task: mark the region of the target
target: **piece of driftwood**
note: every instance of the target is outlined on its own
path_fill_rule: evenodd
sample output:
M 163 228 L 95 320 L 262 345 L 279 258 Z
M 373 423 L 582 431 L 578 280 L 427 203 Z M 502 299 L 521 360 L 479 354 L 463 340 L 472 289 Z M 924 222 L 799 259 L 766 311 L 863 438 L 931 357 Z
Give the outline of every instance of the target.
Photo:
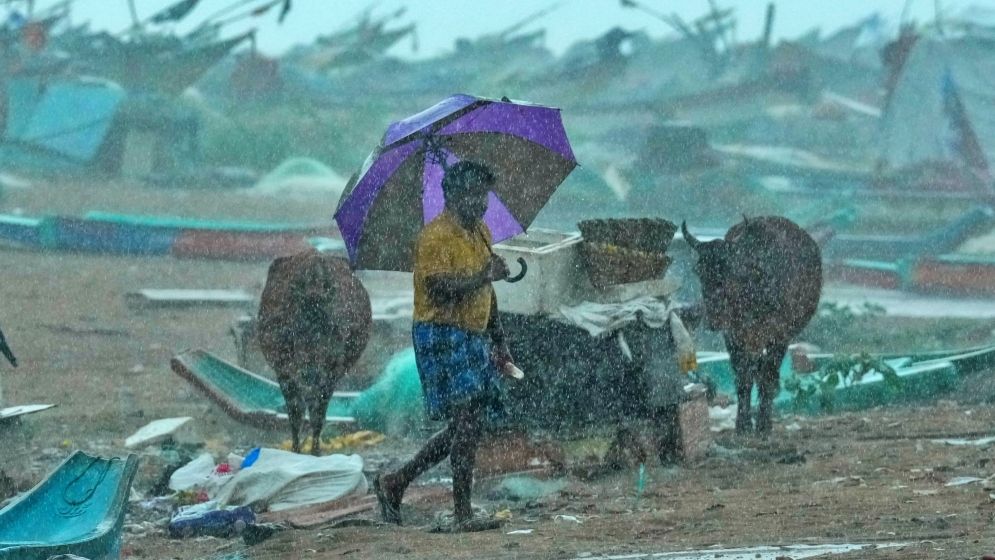
M 166 308 L 216 306 L 229 307 L 255 307 L 255 297 L 245 291 L 241 290 L 215 289 L 143 289 L 125 294 L 125 301 L 130 308 Z

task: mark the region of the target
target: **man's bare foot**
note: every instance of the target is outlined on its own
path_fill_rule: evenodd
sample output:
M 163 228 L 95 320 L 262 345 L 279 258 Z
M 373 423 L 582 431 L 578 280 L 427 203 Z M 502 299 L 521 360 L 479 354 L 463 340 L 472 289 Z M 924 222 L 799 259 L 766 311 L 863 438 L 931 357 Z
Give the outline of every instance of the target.
M 390 483 L 390 478 L 381 474 L 377 474 L 374 479 L 373 486 L 380 508 L 382 518 L 385 523 L 390 523 L 398 525 L 402 525 L 402 520 L 400 508 L 403 497 L 403 490 L 399 490 L 396 486 Z

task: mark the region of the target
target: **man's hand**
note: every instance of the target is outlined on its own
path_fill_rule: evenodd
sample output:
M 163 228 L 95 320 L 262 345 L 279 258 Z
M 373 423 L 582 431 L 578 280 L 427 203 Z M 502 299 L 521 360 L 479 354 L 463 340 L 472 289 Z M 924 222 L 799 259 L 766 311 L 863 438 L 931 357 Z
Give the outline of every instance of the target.
M 492 349 L 491 356 L 493 363 L 500 369 L 505 365 L 503 364 L 514 362 L 507 344 L 500 344 L 498 345 L 494 345 Z
M 492 351 L 492 360 L 499 372 L 503 375 L 516 379 L 522 379 L 524 375 L 514 364 L 513 359 L 507 346 L 503 345 L 495 345 Z
M 510 271 L 506 262 L 502 257 L 492 254 L 488 263 L 485 268 L 485 272 L 484 274 L 487 281 L 494 282 L 504 280 L 510 276 Z

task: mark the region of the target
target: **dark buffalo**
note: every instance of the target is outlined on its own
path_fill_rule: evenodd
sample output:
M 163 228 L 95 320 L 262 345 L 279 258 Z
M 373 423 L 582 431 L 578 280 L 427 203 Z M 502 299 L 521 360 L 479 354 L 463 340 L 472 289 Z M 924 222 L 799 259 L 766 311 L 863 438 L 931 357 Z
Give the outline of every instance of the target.
M 760 402 L 755 429 L 764 434 L 771 430 L 772 403 L 779 389 L 779 369 L 790 341 L 806 326 L 817 310 L 822 288 L 821 254 L 818 245 L 807 232 L 789 220 L 781 217 L 760 217 L 748 219 L 732 227 L 723 239 L 702 242 L 688 232 L 686 224 L 682 224 L 683 237 L 698 256 L 696 269 L 701 282 L 709 328 L 723 332 L 736 378 L 738 407 L 736 425 L 738 433 L 751 430 L 751 396 L 754 383 L 758 386 Z
M 307 413 L 312 435 L 311 453 L 317 456 L 328 405 L 338 380 L 355 364 L 365 348 L 372 331 L 372 314 L 368 293 L 352 272 L 346 260 L 309 250 L 291 256 L 277 258 L 270 266 L 260 304 L 257 334 L 260 348 L 267 361 L 276 373 L 286 403 L 291 431 L 293 452 L 301 452 L 300 431 Z

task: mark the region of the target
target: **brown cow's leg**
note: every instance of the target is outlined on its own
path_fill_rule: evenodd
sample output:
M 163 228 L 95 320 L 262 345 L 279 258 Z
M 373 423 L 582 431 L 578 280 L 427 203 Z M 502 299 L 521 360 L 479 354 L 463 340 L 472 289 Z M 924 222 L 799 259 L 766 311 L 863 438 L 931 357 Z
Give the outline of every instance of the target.
M 754 372 L 756 365 L 750 354 L 742 350 L 732 341 L 730 337 L 726 336 L 726 345 L 730 355 L 730 364 L 732 368 L 736 384 L 737 400 L 737 413 L 735 425 L 737 433 L 742 434 L 752 431 L 753 426 L 752 417 L 752 397 L 753 381 L 755 376 Z
M 750 375 L 746 374 L 740 374 L 737 370 L 736 375 L 737 403 L 737 413 L 735 425 L 737 433 L 743 434 L 751 432 L 753 428 L 752 415 L 752 395 L 753 383 Z
M 312 434 L 312 447 L 311 454 L 318 457 L 320 454 L 321 436 L 325 422 L 328 407 L 333 390 L 329 389 L 321 389 L 319 394 L 313 396 L 309 404 L 308 415 L 309 413 L 309 422 Z
M 781 345 L 767 349 L 769 350 L 760 360 L 758 371 L 758 379 L 760 401 L 757 419 L 757 432 L 766 435 L 770 433 L 772 429 L 773 402 L 778 393 L 780 386 L 779 381 L 780 367 L 787 350 L 787 345 Z
M 277 375 L 282 392 L 285 398 L 286 406 L 291 433 L 291 448 L 294 453 L 301 453 L 301 445 L 300 436 L 306 407 L 303 396 L 303 392 L 295 379 L 285 371 L 280 371 Z

